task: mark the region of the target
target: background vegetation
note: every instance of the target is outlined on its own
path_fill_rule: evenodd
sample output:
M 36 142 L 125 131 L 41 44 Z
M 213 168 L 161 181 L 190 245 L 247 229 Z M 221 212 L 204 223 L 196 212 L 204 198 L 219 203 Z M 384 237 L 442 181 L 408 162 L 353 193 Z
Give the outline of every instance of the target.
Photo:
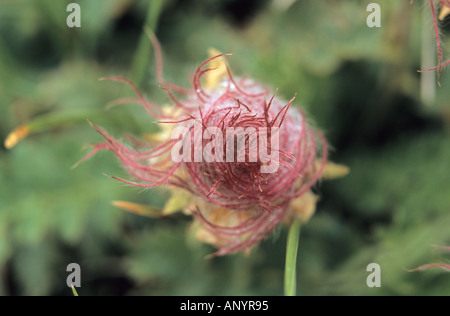
M 367 28 L 367 1 L 195 0 L 138 1 L 124 0 L 80 0 L 82 28 L 72 29 L 66 26 L 66 7 L 70 0 L 3 0 L 0 4 L 0 140 L 18 125 L 37 122 L 36 132 L 9 150 L 0 146 L 0 295 L 72 295 L 66 284 L 66 266 L 72 262 L 80 263 L 82 271 L 81 295 L 282 295 L 286 228 L 281 227 L 248 257 L 241 254 L 204 260 L 213 249 L 194 240 L 188 230 L 190 219 L 181 215 L 168 219 L 142 218 L 112 207 L 111 200 L 125 200 L 161 206 L 169 195 L 161 189 L 139 190 L 105 177 L 103 173 L 126 176 L 112 154 L 100 154 L 73 170 L 69 168 L 86 153 L 84 146 L 102 139 L 87 123 L 87 118 L 119 137 L 126 133 L 138 134 L 154 131 L 155 127 L 141 108 L 131 105 L 105 110 L 105 105 L 113 99 L 132 95 L 130 89 L 114 82 L 98 82 L 99 77 L 118 75 L 134 79 L 150 99 L 163 103 L 170 102 L 157 87 L 150 43 L 142 37 L 145 22 L 153 27 L 163 47 L 166 80 L 188 87 L 190 74 L 207 56 L 209 46 L 234 54 L 228 59 L 235 74 L 251 76 L 277 89 L 286 99 L 298 92 L 296 103 L 306 109 L 322 129 L 333 147 L 331 160 L 351 167 L 351 173 L 343 179 L 322 183 L 316 188 L 322 197 L 316 214 L 302 230 L 298 266 L 298 295 L 450 295 L 450 275 L 443 270 L 405 271 L 426 263 L 444 261 L 450 257 L 431 245 L 450 245 L 450 195 L 449 174 L 450 152 L 450 74 L 444 71 L 435 99 L 423 104 L 420 93 L 420 57 L 424 33 L 433 35 L 430 10 L 425 1 L 378 1 L 382 8 L 382 28 Z M 380 264 L 382 273 L 381 288 L 368 288 L 366 266 L 372 262 Z M 442 37 L 448 36 L 447 20 L 442 23 Z

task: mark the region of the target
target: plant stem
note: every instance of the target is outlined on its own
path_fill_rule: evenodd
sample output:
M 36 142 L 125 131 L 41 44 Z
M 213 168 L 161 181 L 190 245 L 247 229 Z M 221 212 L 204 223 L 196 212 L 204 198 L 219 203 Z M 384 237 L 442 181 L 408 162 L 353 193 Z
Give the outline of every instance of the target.
M 287 239 L 286 254 L 285 268 L 284 283 L 284 290 L 285 296 L 296 296 L 296 263 L 297 259 L 298 245 L 300 233 L 301 224 L 299 220 L 294 220 L 291 225 L 289 231 Z
M 79 296 L 75 288 L 76 287 L 72 285 L 72 287 L 71 285 L 72 291 L 74 296 Z
M 421 51 L 421 69 L 430 69 L 436 65 L 436 48 L 435 38 L 431 29 L 432 28 L 427 27 L 430 23 L 430 21 L 432 25 L 432 19 L 429 15 L 429 13 L 424 10 L 423 15 L 422 28 Z M 424 105 L 429 106 L 433 105 L 436 97 L 436 71 L 430 71 L 428 72 L 422 72 L 420 75 L 420 94 L 421 100 Z
M 134 83 L 137 87 L 141 87 L 148 69 L 146 68 L 148 67 L 152 48 L 150 41 L 143 30 L 141 35 L 131 68 L 131 78 Z M 158 19 L 162 9 L 163 1 L 161 0 L 151 0 L 149 3 L 145 24 L 147 26 L 154 32 L 156 28 Z

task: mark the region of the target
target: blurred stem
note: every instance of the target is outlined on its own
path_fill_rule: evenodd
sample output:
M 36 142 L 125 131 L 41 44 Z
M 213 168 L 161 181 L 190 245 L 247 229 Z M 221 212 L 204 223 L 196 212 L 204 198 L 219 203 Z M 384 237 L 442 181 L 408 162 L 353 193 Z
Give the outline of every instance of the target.
M 74 296 L 79 296 L 74 286 L 73 285 L 71 286 L 72 290 Z
M 421 56 L 421 69 L 427 69 L 435 67 L 436 59 L 435 38 L 432 29 L 428 26 L 433 23 L 433 22 L 428 13 L 424 9 L 422 25 Z M 429 71 L 427 72 L 422 72 L 420 75 L 420 95 L 422 103 L 429 106 L 433 104 L 435 100 L 436 94 L 436 71 Z
M 285 296 L 296 296 L 296 267 L 298 247 L 300 232 L 301 225 L 300 220 L 294 219 L 290 227 L 287 240 L 286 253 L 285 269 L 284 284 L 284 290 Z
M 149 58 L 151 54 L 151 43 L 143 29 L 139 41 L 138 46 L 135 54 L 131 68 L 131 78 L 134 83 L 137 87 L 141 87 L 149 64 Z M 162 8 L 163 0 L 150 0 L 146 17 L 145 25 L 148 26 L 155 34 L 155 31 L 160 13 Z
M 35 133 L 48 131 L 55 128 L 62 127 L 78 122 L 85 121 L 87 117 L 93 118 L 102 114 L 98 111 L 79 110 L 77 111 L 64 111 L 51 113 L 40 116 L 25 124 L 19 126 L 9 133 L 4 142 L 4 147 L 9 149 L 15 146 L 19 141 L 28 136 Z

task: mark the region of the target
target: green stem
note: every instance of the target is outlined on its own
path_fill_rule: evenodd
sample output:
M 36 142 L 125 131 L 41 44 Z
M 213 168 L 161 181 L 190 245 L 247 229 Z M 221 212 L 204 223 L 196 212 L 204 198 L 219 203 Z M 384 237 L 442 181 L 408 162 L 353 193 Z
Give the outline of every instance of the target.
M 74 296 L 79 296 L 75 288 L 76 287 L 72 285 L 72 287 L 71 285 L 72 291 Z
M 148 69 L 152 46 L 148 37 L 143 30 L 141 35 L 131 68 L 131 78 L 134 83 L 137 87 L 141 86 L 143 82 Z M 151 0 L 149 3 L 145 24 L 148 27 L 155 33 L 156 28 L 158 19 L 162 9 L 163 1 L 161 0 Z
M 285 296 L 296 296 L 296 263 L 297 259 L 298 245 L 300 233 L 301 224 L 299 220 L 294 220 L 292 223 L 288 234 L 286 250 L 285 272 L 284 281 L 284 290 Z

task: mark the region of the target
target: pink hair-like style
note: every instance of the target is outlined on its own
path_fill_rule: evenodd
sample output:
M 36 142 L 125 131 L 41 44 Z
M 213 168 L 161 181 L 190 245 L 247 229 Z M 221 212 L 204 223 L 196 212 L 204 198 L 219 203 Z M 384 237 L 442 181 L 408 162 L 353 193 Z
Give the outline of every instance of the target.
M 439 80 L 442 69 L 450 64 L 450 60 L 446 61 L 443 60 L 443 56 L 442 47 L 439 30 L 438 20 L 436 12 L 435 3 L 434 5 L 435 0 L 428 0 L 431 10 L 433 22 L 434 32 L 435 32 L 436 42 L 438 58 L 438 65 L 435 67 L 423 70 L 421 71 L 432 71 L 437 70 L 438 72 L 438 82 L 439 84 Z M 450 0 L 437 0 L 437 1 L 441 6 L 441 8 L 444 7 L 450 8 Z

